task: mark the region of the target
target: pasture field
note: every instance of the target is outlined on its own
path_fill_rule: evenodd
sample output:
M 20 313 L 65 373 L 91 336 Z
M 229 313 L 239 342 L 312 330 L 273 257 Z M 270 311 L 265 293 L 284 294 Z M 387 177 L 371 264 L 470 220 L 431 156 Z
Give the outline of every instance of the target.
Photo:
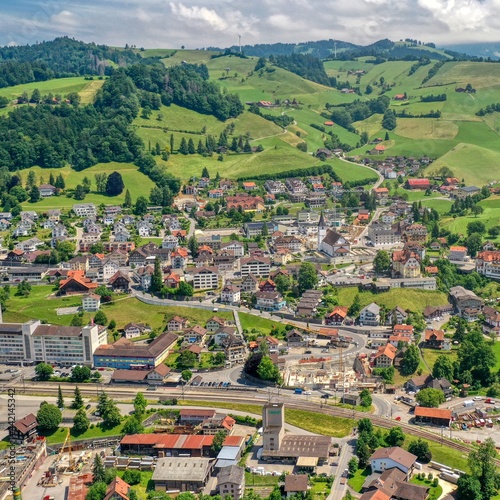
M 150 179 L 139 171 L 135 165 L 125 163 L 112 162 L 108 163 L 101 163 L 80 172 L 75 171 L 68 166 L 58 169 L 43 169 L 39 167 L 33 167 L 20 172 L 22 179 L 26 179 L 29 171 L 32 170 L 36 173 L 36 178 L 47 183 L 51 172 L 55 177 L 62 174 L 66 184 L 66 188 L 73 189 L 82 182 L 84 177 L 88 177 L 92 182 L 91 191 L 85 198 L 83 202 L 99 204 L 120 204 L 124 202 L 125 194 L 125 190 L 129 189 L 133 202 L 140 196 L 144 196 L 149 197 L 150 190 L 154 185 Z M 122 176 L 125 188 L 121 195 L 115 197 L 111 197 L 95 192 L 95 183 L 94 174 L 104 172 L 110 174 L 114 171 L 118 171 Z M 27 202 L 22 204 L 23 208 L 31 210 L 41 211 L 54 208 L 71 208 L 74 203 L 82 203 L 67 197 L 63 194 L 62 196 L 56 196 L 45 198 L 34 204 Z

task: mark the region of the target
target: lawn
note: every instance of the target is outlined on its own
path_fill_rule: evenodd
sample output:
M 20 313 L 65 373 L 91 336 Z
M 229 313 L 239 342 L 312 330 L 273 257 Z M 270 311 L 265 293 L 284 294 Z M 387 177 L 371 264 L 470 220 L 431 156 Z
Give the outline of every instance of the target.
M 88 429 L 85 433 L 75 435 L 72 429 L 70 430 L 73 440 L 98 439 L 111 436 L 119 436 L 123 434 L 123 427 L 127 419 L 124 419 L 119 425 L 109 428 L 102 428 L 99 423 L 93 427 Z M 68 427 L 59 427 L 55 432 L 43 434 L 46 438 L 48 444 L 55 444 L 64 442 L 67 432 Z
M 155 306 L 143 303 L 133 297 L 125 296 L 118 296 L 112 304 L 105 304 L 102 308 L 109 320 L 115 319 L 118 330 L 130 322 L 142 322 L 150 324 L 153 329 L 164 328 L 167 322 L 175 315 L 179 315 L 188 319 L 191 323 L 204 325 L 214 314 L 212 311 L 184 306 Z M 44 285 L 34 285 L 28 298 L 15 296 L 15 287 L 11 288 L 11 297 L 7 303 L 7 309 L 4 313 L 4 320 L 14 322 L 27 321 L 31 319 L 41 319 L 53 324 L 69 325 L 73 315 L 67 315 L 57 316 L 56 308 L 81 306 L 82 296 L 60 297 L 53 296 L 54 290 L 52 286 Z M 221 311 L 216 314 L 229 320 L 234 318 L 232 312 Z M 85 312 L 83 321 L 89 321 L 92 315 Z
M 245 472 L 245 481 L 246 487 L 251 487 L 255 486 L 259 487 L 264 486 L 274 487 L 279 481 L 279 475 L 273 476 L 266 475 L 262 476 L 248 472 Z
M 246 313 L 239 312 L 238 314 L 240 319 L 241 326 L 243 330 L 247 330 L 250 332 L 254 329 L 267 335 L 271 334 L 273 329 L 280 328 L 281 324 L 277 322 L 264 318 L 256 316 Z
M 19 97 L 26 91 L 30 96 L 34 89 L 39 89 L 42 95 L 46 95 L 50 93 L 55 94 L 60 94 L 64 96 L 70 93 L 75 92 L 81 93 L 85 96 L 84 101 L 89 102 L 88 94 L 94 94 L 105 80 L 85 80 L 84 77 L 71 77 L 69 78 L 62 78 L 24 84 L 14 86 L 6 87 L 0 89 L 0 96 L 12 99 Z
M 426 479 L 422 480 L 417 478 L 415 474 L 410 482 L 417 485 L 424 486 L 430 488 L 429 493 L 427 500 L 438 500 L 443 492 L 442 488 L 438 483 L 438 486 L 432 486 L 432 480 Z
M 133 486 L 132 489 L 137 493 L 139 500 L 146 500 L 147 496 L 147 492 L 154 490 L 154 484 L 152 480 L 153 471 L 149 471 L 145 470 L 146 471 L 139 471 L 141 475 L 141 480 L 139 484 Z M 123 478 L 124 470 L 117 471 L 118 476 Z
M 469 470 L 467 456 L 462 454 L 461 452 L 446 446 L 441 445 L 441 444 L 424 439 L 422 440 L 428 443 L 432 456 L 432 460 L 441 463 L 450 467 L 459 469 L 466 472 Z M 411 441 L 411 439 L 406 439 L 403 448 L 407 449 L 408 445 Z
M 422 349 L 423 358 L 431 371 L 439 355 L 443 355 L 450 358 L 452 362 L 457 359 L 458 351 L 456 350 L 445 351 L 432 349 Z
M 285 409 L 285 421 L 286 423 L 314 433 L 339 438 L 349 435 L 354 425 L 354 421 L 350 419 L 338 417 L 334 417 L 304 410 Z M 262 413 L 262 405 L 239 404 L 227 402 L 193 401 L 178 401 L 179 406 L 210 407 L 240 411 L 260 416 Z
M 358 469 L 348 480 L 348 484 L 352 489 L 358 493 L 360 493 L 365 480 L 371 473 L 371 467 L 368 467 L 364 469 Z
M 41 181 L 48 182 L 51 173 L 55 177 L 61 174 L 65 180 L 66 188 L 73 189 L 82 182 L 83 178 L 87 177 L 92 181 L 91 192 L 84 199 L 84 203 L 93 203 L 97 205 L 103 204 L 107 205 L 114 204 L 123 204 L 125 197 L 125 189 L 120 196 L 111 197 L 95 192 L 95 182 L 94 175 L 97 173 L 107 173 L 108 175 L 117 170 L 122 176 L 126 189 L 129 189 L 133 202 L 140 196 L 149 197 L 150 190 L 154 187 L 154 184 L 149 178 L 139 171 L 137 167 L 132 164 L 113 162 L 101 163 L 79 172 L 75 171 L 68 166 L 58 169 L 43 169 L 39 167 L 33 167 L 19 172 L 25 180 L 30 170 L 35 172 L 37 178 Z M 83 203 L 81 202 L 63 195 L 61 196 L 47 197 L 34 204 L 28 202 L 22 203 L 23 209 L 28 210 L 43 211 L 55 208 L 62 208 L 69 209 L 76 203 Z
M 338 300 L 340 305 L 347 306 L 351 305 L 356 294 L 359 294 L 360 301 L 362 307 L 374 302 L 381 306 L 391 309 L 399 305 L 406 310 L 417 311 L 422 312 L 428 305 L 447 304 L 447 297 L 444 293 L 437 291 L 413 290 L 409 289 L 393 289 L 387 292 L 375 293 L 368 291 L 358 292 L 358 288 L 338 288 Z
M 494 368 L 493 366 L 493 371 L 496 372 L 499 370 L 500 370 L 500 342 L 495 342 L 495 343 L 492 348 L 495 355 L 496 360 L 496 364 Z

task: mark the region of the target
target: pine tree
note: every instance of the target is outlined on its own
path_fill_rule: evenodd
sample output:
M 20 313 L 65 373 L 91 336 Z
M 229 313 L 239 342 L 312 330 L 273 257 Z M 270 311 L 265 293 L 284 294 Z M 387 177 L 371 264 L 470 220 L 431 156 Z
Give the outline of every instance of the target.
M 74 399 L 71 405 L 73 409 L 78 409 L 76 410 L 83 408 L 84 404 L 84 402 L 80 391 L 78 386 L 76 386 L 74 392 Z
M 209 171 L 208 171 L 207 167 L 204 167 L 202 171 L 201 177 L 204 178 L 205 178 L 209 179 L 210 177 Z
M 187 149 L 188 147 L 188 154 L 195 154 L 196 152 L 195 145 L 194 147 L 194 142 L 192 138 L 189 138 L 188 144 Z
M 154 264 L 154 271 L 152 276 L 150 290 L 153 295 L 159 292 L 163 286 L 163 276 L 159 258 L 156 258 Z
M 61 387 L 59 384 L 58 388 L 57 405 L 58 408 L 62 410 L 64 407 L 64 401 Z
M 55 187 L 59 189 L 64 189 L 65 187 L 65 182 L 63 177 L 62 174 L 59 174 L 56 179 L 55 183 Z
M 100 482 L 105 482 L 105 477 L 106 475 L 104 466 L 101 458 L 99 454 L 97 452 L 94 457 L 93 466 L 92 464 L 93 482 L 94 484 Z
M 130 208 L 132 205 L 132 201 L 130 193 L 128 189 L 127 188 L 125 195 L 125 199 L 123 205 L 126 208 Z
M 53 186 L 55 186 L 55 182 L 54 175 L 51 173 L 50 172 L 49 179 L 49 184 Z
M 178 151 L 182 154 L 185 155 L 186 155 L 189 153 L 187 141 L 186 141 L 185 137 L 183 137 Z
M 197 146 L 197 152 L 198 154 L 203 155 L 206 151 L 204 146 L 201 140 L 202 139 L 200 139 Z
M 172 133 L 170 136 L 170 153 L 173 153 L 174 149 L 174 137 Z

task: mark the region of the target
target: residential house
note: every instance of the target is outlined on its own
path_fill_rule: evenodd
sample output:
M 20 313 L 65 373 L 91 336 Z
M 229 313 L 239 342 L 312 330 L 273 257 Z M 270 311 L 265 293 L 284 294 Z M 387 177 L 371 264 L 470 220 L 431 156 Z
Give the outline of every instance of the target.
M 403 309 L 399 306 L 394 307 L 387 315 L 386 320 L 386 325 L 400 325 L 406 322 L 408 318 L 408 313 Z
M 226 320 L 217 316 L 214 316 L 208 320 L 205 326 L 208 331 L 212 333 L 216 332 L 222 328 L 226 326 L 227 322 Z
M 325 323 L 331 325 L 340 325 L 344 324 L 344 322 L 347 316 L 348 311 L 348 307 L 344 306 L 335 306 L 332 312 L 325 317 Z
M 56 192 L 56 188 L 53 186 L 49 184 L 41 184 L 38 189 L 39 189 L 40 195 L 43 198 L 54 196 Z
M 360 312 L 359 321 L 360 325 L 365 326 L 379 326 L 380 322 L 380 307 L 376 303 L 372 302 L 372 303 L 363 308 Z
M 241 284 L 241 291 L 243 292 L 247 292 L 251 293 L 256 292 L 259 288 L 259 279 L 251 273 L 250 272 L 243 280 Z
M 129 500 L 129 495 L 130 485 L 124 481 L 118 476 L 116 476 L 111 483 L 107 486 L 105 497 L 104 495 L 104 500 Z
M 283 236 L 275 239 L 274 242 L 274 246 L 277 248 L 286 248 L 293 252 L 299 252 L 302 248 L 302 241 L 298 238 L 294 236 Z
M 166 235 L 162 241 L 161 248 L 170 250 L 172 251 L 178 248 L 179 244 L 178 238 L 172 235 Z
M 483 325 L 483 331 L 486 333 L 494 333 L 499 336 L 500 332 L 500 312 L 496 309 L 486 305 L 483 309 L 484 318 L 485 318 Z
M 305 337 L 299 330 L 295 329 L 294 329 L 287 332 L 286 337 L 288 347 L 302 347 L 307 345 L 307 341 Z
M 285 481 L 284 490 L 286 494 L 287 498 L 298 495 L 305 496 L 308 490 L 309 475 L 305 474 L 289 474 L 285 476 Z
M 234 304 L 239 304 L 241 300 L 241 292 L 240 288 L 231 284 L 229 284 L 224 286 L 221 292 L 221 303 Z
M 107 282 L 119 271 L 120 267 L 115 261 L 111 260 L 106 260 L 103 264 L 100 269 L 100 273 L 101 279 Z
M 445 345 L 445 332 L 442 330 L 426 329 L 424 335 L 424 343 L 425 347 L 430 348 L 439 349 L 443 349 Z
M 392 366 L 398 349 L 389 343 L 388 344 L 380 346 L 377 351 L 373 357 L 373 363 L 374 367 L 379 368 L 386 368 Z
M 117 271 L 109 280 L 109 284 L 114 292 L 118 292 L 127 293 L 130 291 L 130 287 L 131 281 L 129 277 L 122 271 Z
M 147 383 L 151 385 L 161 385 L 165 383 L 170 373 L 171 369 L 163 363 L 157 366 L 149 372 L 146 376 Z
M 254 238 L 257 236 L 262 235 L 262 230 L 265 223 L 267 226 L 268 234 L 273 234 L 278 228 L 274 222 L 249 222 L 245 223 L 243 227 L 245 234 L 246 238 Z
M 260 310 L 267 311 L 278 311 L 282 309 L 286 306 L 286 301 L 279 292 L 265 292 L 257 291 L 255 294 L 256 302 L 255 307 Z
M 175 315 L 174 317 L 167 322 L 167 331 L 181 331 L 185 329 L 189 326 L 189 321 L 185 318 Z
M 226 326 L 221 328 L 220 328 L 214 333 L 213 338 L 213 342 L 215 346 L 222 346 L 227 345 L 232 343 L 232 338 L 236 336 L 237 330 L 233 327 Z
M 11 444 L 24 445 L 31 441 L 37 437 L 37 431 L 38 423 L 36 417 L 33 413 L 31 413 L 21 419 L 14 421 L 9 427 L 9 440 Z
M 418 224 L 411 224 L 405 228 L 403 234 L 403 238 L 406 242 L 411 243 L 425 243 L 427 239 L 427 229 L 424 225 Z
M 152 281 L 152 277 L 154 273 L 154 267 L 150 265 L 140 267 L 135 270 L 135 276 L 139 279 L 142 290 L 147 291 L 150 289 Z
M 396 220 L 397 216 L 394 212 L 390 211 L 389 212 L 385 212 L 381 215 L 380 219 L 383 224 L 389 224 L 389 225 L 393 224 Z
M 100 296 L 93 293 L 89 293 L 85 295 L 84 295 L 82 299 L 82 307 L 84 311 L 89 312 L 95 312 L 99 310 L 100 306 L 101 297 Z
M 181 278 L 179 274 L 174 272 L 171 272 L 164 280 L 164 284 L 166 287 L 175 289 L 178 288 L 181 281 Z
M 253 196 L 245 194 L 238 194 L 234 196 L 226 196 L 226 210 L 229 211 L 232 209 L 238 210 L 240 209 L 244 212 L 261 212 L 265 207 L 263 198 L 259 196 Z
M 463 186 L 465 187 L 460 187 L 454 191 L 453 192 L 453 196 L 460 199 L 465 199 L 466 197 L 473 196 L 480 193 L 481 189 L 479 187 L 475 186 Z
M 370 462 L 372 472 L 383 472 L 388 469 L 397 468 L 406 474 L 409 479 L 418 457 L 397 446 L 397 447 L 383 448 L 377 449 L 371 456 L 369 460 Z
M 183 269 L 186 267 L 188 259 L 188 253 L 187 249 L 183 247 L 179 247 L 171 253 L 171 263 L 173 269 Z
M 238 500 L 243 496 L 245 489 L 245 469 L 236 465 L 226 466 L 221 468 L 217 476 L 217 491 L 220 496 L 225 499 L 229 496 L 234 500 Z
M 235 257 L 243 257 L 245 252 L 245 248 L 244 244 L 238 241 L 231 241 L 231 242 L 224 244 L 221 245 L 221 250 L 226 251 L 231 251 L 233 252 Z
M 128 323 L 124 328 L 125 338 L 129 339 L 141 336 L 151 332 L 152 330 L 150 326 L 146 324 L 140 323 Z
M 198 325 L 196 325 L 184 331 L 184 339 L 188 342 L 192 344 L 197 344 L 201 345 L 206 341 L 207 335 L 208 330 Z
M 88 204 L 74 204 L 72 208 L 73 208 L 73 212 L 79 217 L 95 217 L 97 214 L 97 208 L 94 204 L 90 203 L 86 203 Z
M 450 252 L 447 258 L 451 261 L 463 261 L 467 260 L 467 248 L 463 246 L 451 246 L 450 248 Z

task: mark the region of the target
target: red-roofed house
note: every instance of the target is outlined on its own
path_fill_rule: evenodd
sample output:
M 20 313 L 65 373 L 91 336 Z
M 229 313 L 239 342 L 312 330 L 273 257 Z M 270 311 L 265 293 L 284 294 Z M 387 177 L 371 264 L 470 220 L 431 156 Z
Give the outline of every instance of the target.
M 330 314 L 326 316 L 325 321 L 326 324 L 337 325 L 342 325 L 347 317 L 348 307 L 344 306 L 336 306 Z
M 81 270 L 75 271 L 68 271 L 66 279 L 60 281 L 58 295 L 77 294 L 86 294 L 90 292 L 98 287 L 98 283 L 93 283 L 91 279 L 85 277 L 85 271 Z
M 387 345 L 379 347 L 377 352 L 373 358 L 373 363 L 376 368 L 383 368 L 388 367 L 393 365 L 394 360 L 396 356 L 397 349 L 389 343 Z
M 130 489 L 130 485 L 121 479 L 120 477 L 116 476 L 114 480 L 108 485 L 104 499 L 105 500 L 129 500 L 128 494 Z

